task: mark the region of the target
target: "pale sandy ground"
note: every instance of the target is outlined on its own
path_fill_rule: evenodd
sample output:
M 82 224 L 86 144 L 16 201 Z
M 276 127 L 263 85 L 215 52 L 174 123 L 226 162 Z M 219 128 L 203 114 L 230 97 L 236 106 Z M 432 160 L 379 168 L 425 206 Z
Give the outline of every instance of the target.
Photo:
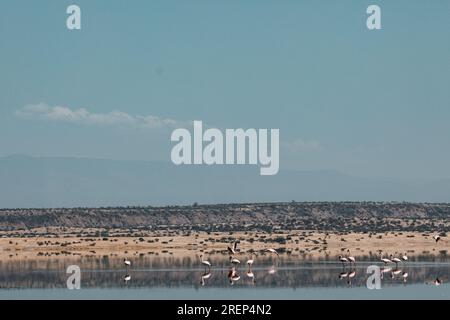
M 281 232 L 274 234 L 268 234 L 261 232 L 235 232 L 231 234 L 227 232 L 212 233 L 200 232 L 194 232 L 189 235 L 179 235 L 157 232 L 152 236 L 144 236 L 139 240 L 140 236 L 126 237 L 109 236 L 106 241 L 101 237 L 77 237 L 72 235 L 58 236 L 42 236 L 29 238 L 19 237 L 0 238 L 0 260 L 31 259 L 46 259 L 50 257 L 105 256 L 104 255 L 126 257 L 152 254 L 182 256 L 194 256 L 202 252 L 212 254 L 226 251 L 233 239 L 239 240 L 240 255 L 249 255 L 248 250 L 263 250 L 269 248 L 278 249 L 283 248 L 293 256 L 300 256 L 311 258 L 330 256 L 346 255 L 349 248 L 353 256 L 376 254 L 381 250 L 389 254 L 399 255 L 406 253 L 410 256 L 426 254 L 439 255 L 449 248 L 449 243 L 446 237 L 436 244 L 431 234 L 407 232 L 393 232 L 373 234 L 372 235 L 355 233 L 342 235 L 311 232 L 302 230 Z M 289 237 L 285 244 L 270 241 L 278 237 Z M 258 239 L 262 238 L 266 239 L 266 244 Z M 252 243 L 248 240 L 252 238 L 256 240 Z M 0 233 L 0 237 L 6 237 Z

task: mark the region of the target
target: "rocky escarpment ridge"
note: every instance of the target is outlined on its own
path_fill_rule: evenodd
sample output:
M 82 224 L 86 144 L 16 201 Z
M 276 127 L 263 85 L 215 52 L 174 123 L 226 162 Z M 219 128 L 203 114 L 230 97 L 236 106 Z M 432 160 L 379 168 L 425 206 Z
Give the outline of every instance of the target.
M 450 204 L 404 203 L 358 202 L 290 202 L 288 203 L 228 204 L 154 207 L 65 208 L 45 209 L 0 209 L 0 230 L 22 230 L 45 227 L 86 228 L 101 228 L 105 229 L 124 228 L 162 229 L 166 228 L 177 229 L 189 229 L 211 231 L 258 229 L 268 230 L 279 229 L 296 229 L 354 231 L 374 230 L 378 231 L 391 230 L 430 231 L 437 228 L 444 232 L 448 227 L 446 222 L 450 219 Z

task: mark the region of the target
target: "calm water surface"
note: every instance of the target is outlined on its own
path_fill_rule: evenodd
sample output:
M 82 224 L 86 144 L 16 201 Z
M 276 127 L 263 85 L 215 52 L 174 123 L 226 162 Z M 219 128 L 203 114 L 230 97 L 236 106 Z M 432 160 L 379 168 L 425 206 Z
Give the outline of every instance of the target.
M 392 264 L 388 270 L 374 257 L 359 257 L 356 267 L 343 266 L 333 258 L 311 259 L 288 256 L 280 256 L 280 260 L 265 256 L 256 258 L 254 266 L 250 272 L 245 264 L 245 257 L 234 273 L 230 273 L 231 268 L 227 256 L 217 255 L 207 258 L 214 264 L 210 272 L 201 267 L 199 260 L 191 257 L 155 256 L 151 257 L 143 256 L 132 259 L 132 268 L 125 270 L 122 258 L 114 257 L 52 258 L 46 260 L 0 261 L 0 299 L 450 299 L 450 287 L 447 282 L 450 277 L 450 259 L 446 256 L 433 257 L 429 256 L 420 256 L 412 258 L 406 263 Z M 370 290 L 365 286 L 368 276 L 366 272 L 369 265 L 378 265 L 383 272 L 380 290 Z M 69 265 L 78 265 L 81 269 L 81 290 L 68 290 L 66 282 L 68 277 L 66 270 Z M 439 287 L 432 283 L 437 277 L 444 282 Z M 404 281 L 404 272 L 409 275 Z

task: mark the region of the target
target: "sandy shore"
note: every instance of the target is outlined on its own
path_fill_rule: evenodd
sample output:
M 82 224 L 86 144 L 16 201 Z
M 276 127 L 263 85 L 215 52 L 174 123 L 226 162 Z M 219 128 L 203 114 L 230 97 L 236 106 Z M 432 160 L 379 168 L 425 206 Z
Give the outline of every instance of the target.
M 269 248 L 274 248 L 283 253 L 311 258 L 317 258 L 323 256 L 336 256 L 347 253 L 348 248 L 353 256 L 373 255 L 378 254 L 380 250 L 390 254 L 398 255 L 406 253 L 410 256 L 427 254 L 436 255 L 445 254 L 449 247 L 446 237 L 436 244 L 431 234 L 424 234 L 416 232 L 392 232 L 371 234 L 367 233 L 334 234 L 320 233 L 302 230 L 300 231 L 282 231 L 270 234 L 261 232 L 219 232 L 215 233 L 197 232 L 186 234 L 177 234 L 160 232 L 153 235 L 139 236 L 77 237 L 70 234 L 32 237 L 27 238 L 22 236 L 0 238 L 0 259 L 44 259 L 51 257 L 102 256 L 118 256 L 129 257 L 143 255 L 165 255 L 194 256 L 202 252 L 209 254 L 225 252 L 230 244 L 235 241 L 239 241 L 240 255 L 249 255 L 250 250 L 260 251 Z

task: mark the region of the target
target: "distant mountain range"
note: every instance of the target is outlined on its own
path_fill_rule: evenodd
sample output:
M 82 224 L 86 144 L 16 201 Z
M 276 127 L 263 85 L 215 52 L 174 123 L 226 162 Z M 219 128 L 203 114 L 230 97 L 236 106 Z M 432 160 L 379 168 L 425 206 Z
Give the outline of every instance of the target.
M 126 161 L 76 158 L 41 158 L 25 156 L 0 157 L 0 208 L 86 207 L 142 205 L 177 205 L 197 203 L 236 203 L 304 201 L 399 201 L 422 202 L 450 202 L 450 180 L 426 181 L 419 182 L 379 179 L 360 178 L 332 171 L 319 171 L 309 172 L 280 170 L 277 176 L 259 176 L 259 169 L 255 166 L 176 166 L 169 162 Z

